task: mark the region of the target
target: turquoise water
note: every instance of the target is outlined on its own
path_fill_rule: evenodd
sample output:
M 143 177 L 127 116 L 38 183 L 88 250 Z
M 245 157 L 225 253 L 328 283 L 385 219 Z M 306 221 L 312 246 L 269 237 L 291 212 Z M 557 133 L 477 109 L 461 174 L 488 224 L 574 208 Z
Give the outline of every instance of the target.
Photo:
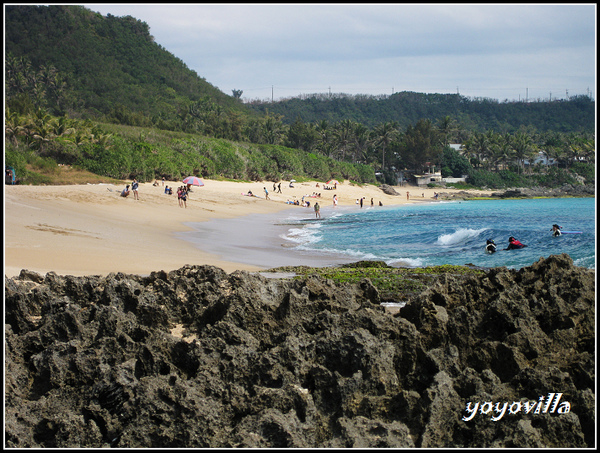
M 291 212 L 285 222 L 288 230 L 281 237 L 297 252 L 346 257 L 356 260 L 383 260 L 391 265 L 420 266 L 451 264 L 472 264 L 477 266 L 519 268 L 530 265 L 540 258 L 567 252 L 578 266 L 595 269 L 595 198 L 554 198 L 548 199 L 505 200 L 481 200 L 412 204 L 395 207 L 322 207 L 322 221 L 308 220 L 309 211 Z M 528 246 L 524 249 L 505 251 L 509 236 L 513 236 Z M 581 234 L 565 234 L 557 238 L 551 235 L 551 228 L 554 223 L 561 225 L 564 231 L 581 231 Z M 487 238 L 495 239 L 499 251 L 491 255 L 483 252 Z

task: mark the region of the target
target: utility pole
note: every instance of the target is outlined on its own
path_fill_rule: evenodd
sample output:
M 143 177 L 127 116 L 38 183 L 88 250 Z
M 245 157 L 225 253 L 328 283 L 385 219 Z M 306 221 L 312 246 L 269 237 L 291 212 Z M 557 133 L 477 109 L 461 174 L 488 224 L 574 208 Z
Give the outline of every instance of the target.
M 274 99 L 273 90 L 273 84 L 272 86 L 272 104 Z

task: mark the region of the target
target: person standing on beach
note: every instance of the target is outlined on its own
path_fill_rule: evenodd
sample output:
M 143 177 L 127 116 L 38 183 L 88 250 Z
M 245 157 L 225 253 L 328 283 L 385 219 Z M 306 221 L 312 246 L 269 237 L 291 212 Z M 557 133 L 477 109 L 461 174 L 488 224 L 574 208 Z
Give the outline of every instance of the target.
M 183 207 L 187 208 L 187 202 L 188 192 L 186 188 L 187 187 L 182 186 L 181 199 L 182 204 L 183 202 Z
M 269 196 L 268 191 L 265 186 L 264 188 L 266 199 L 266 200 L 270 200 Z
M 184 188 L 183 190 L 183 186 L 179 186 L 181 187 L 178 187 L 177 192 L 178 203 L 180 207 L 183 207 L 182 199 L 182 195 Z
M 314 206 L 315 215 L 317 219 L 319 219 L 321 218 L 320 211 L 320 207 L 317 201 Z
M 409 200 L 410 195 L 409 191 L 406 192 L 407 200 Z
M 282 193 L 281 190 L 281 182 L 279 182 L 278 187 L 278 193 Z
M 136 179 L 134 178 L 131 186 L 134 197 L 135 200 L 139 200 L 138 189 L 138 183 Z
M 335 194 L 334 193 L 333 200 L 334 207 L 337 206 L 338 202 L 337 195 Z

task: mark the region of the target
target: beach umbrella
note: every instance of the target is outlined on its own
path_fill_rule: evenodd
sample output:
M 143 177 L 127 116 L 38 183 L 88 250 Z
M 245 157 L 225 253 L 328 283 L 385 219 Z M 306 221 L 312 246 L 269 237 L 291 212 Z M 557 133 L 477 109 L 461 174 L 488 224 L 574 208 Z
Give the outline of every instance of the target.
M 335 180 L 336 179 L 332 179 L 330 180 L 325 184 L 331 185 L 340 184 L 339 181 Z
M 199 186 L 204 186 L 204 184 L 202 180 L 195 176 L 189 176 L 184 179 L 183 178 L 183 183 L 188 185 Z

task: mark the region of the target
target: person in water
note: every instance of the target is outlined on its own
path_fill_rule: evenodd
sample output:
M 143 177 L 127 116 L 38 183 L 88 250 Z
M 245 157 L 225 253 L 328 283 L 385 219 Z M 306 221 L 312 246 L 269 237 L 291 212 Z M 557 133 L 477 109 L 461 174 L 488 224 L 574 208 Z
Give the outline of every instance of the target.
M 556 237 L 556 236 L 560 236 L 562 233 L 560 230 L 563 228 L 555 223 L 552 227 L 552 235 Z
M 496 245 L 493 239 L 487 239 L 485 249 L 487 253 L 491 254 L 496 252 Z
M 519 241 L 513 237 L 509 237 L 509 244 L 507 248 L 505 250 L 521 249 L 522 248 L 527 247 L 527 245 L 523 244 Z

